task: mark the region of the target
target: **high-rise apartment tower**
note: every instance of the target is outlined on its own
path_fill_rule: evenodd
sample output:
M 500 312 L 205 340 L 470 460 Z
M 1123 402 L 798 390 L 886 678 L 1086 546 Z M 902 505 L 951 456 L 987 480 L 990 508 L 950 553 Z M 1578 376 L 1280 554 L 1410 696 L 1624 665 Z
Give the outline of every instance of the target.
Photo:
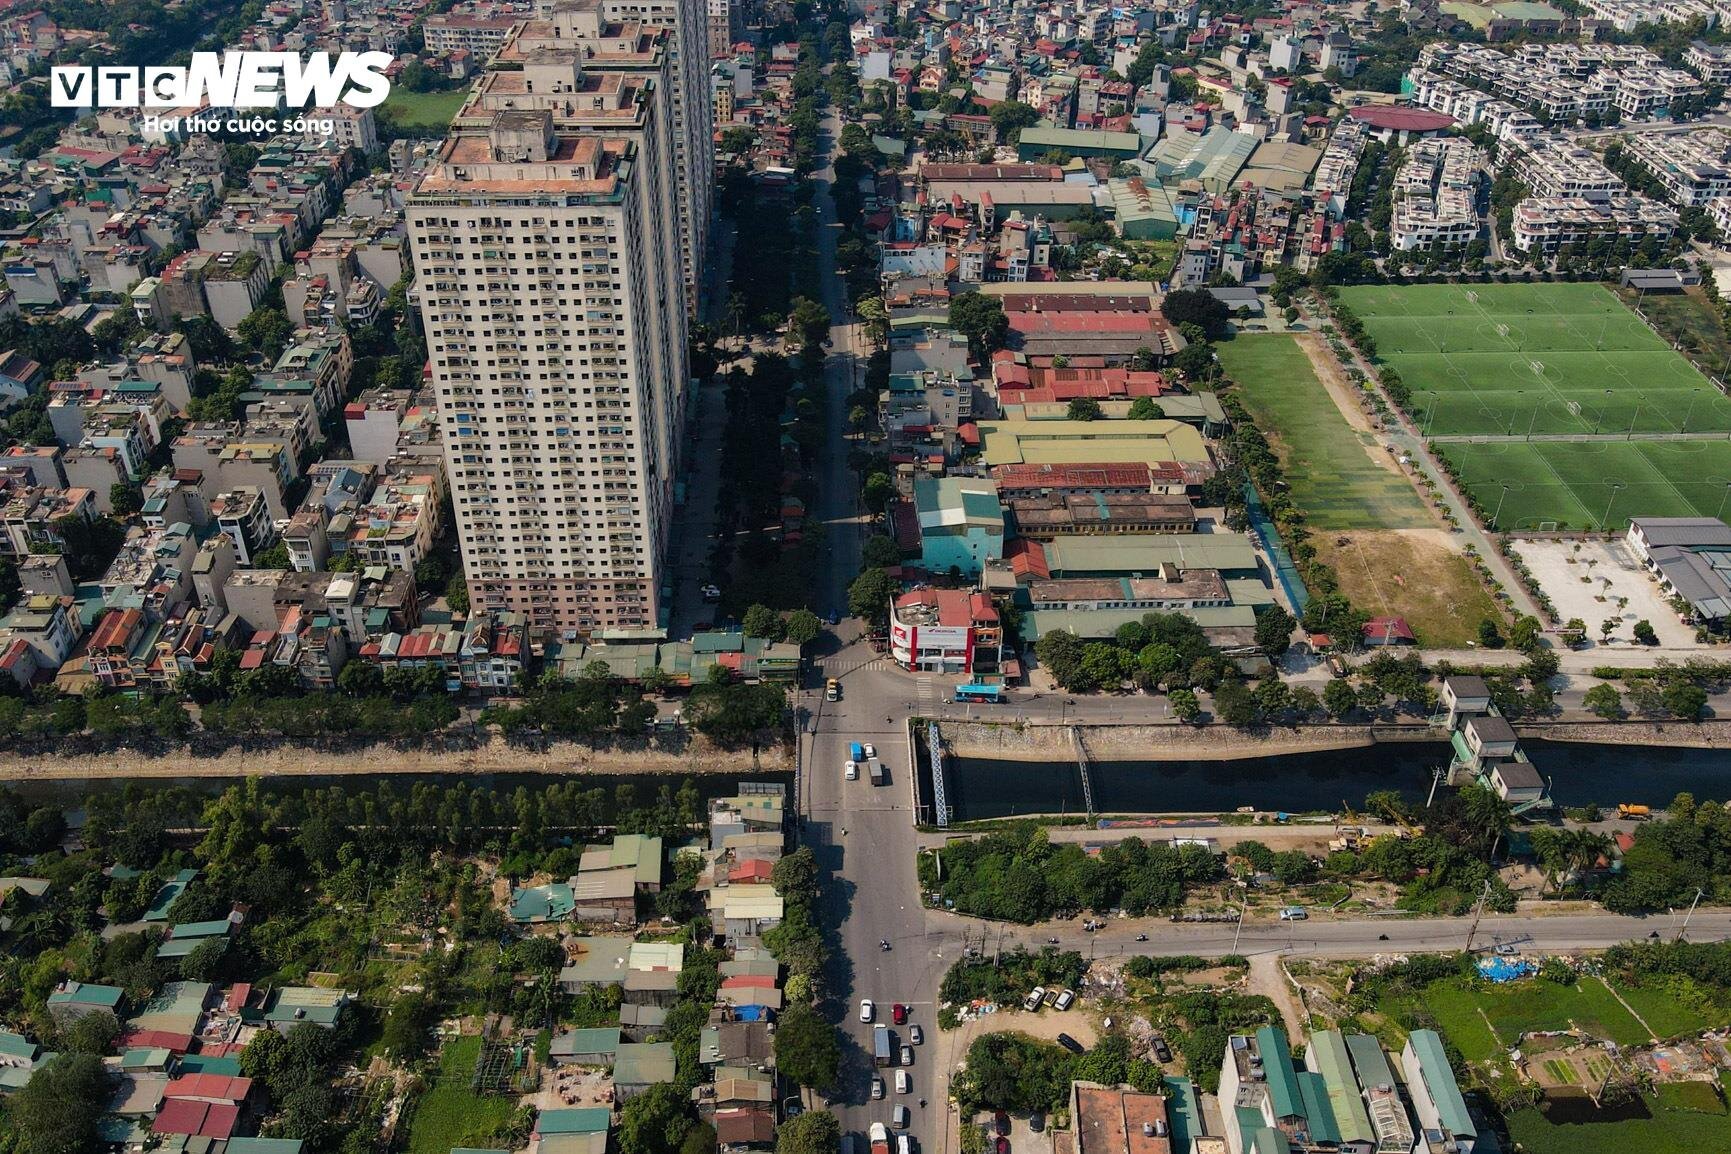
M 665 28 L 610 19 L 599 1 L 563 0 L 549 17 L 527 21 L 514 31 L 458 116 L 439 157 L 410 198 L 407 213 L 464 563 L 474 606 L 521 611 L 538 632 L 574 635 L 656 626 L 688 368 L 682 241 L 685 204 L 678 180 L 672 94 L 676 75 Z

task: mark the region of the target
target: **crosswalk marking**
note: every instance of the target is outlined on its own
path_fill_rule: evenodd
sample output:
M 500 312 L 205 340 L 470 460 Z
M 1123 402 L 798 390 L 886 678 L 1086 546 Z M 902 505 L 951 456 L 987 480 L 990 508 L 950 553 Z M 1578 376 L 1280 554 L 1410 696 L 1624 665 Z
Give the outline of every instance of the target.
M 917 682 L 917 695 L 922 706 L 932 704 L 936 699 L 936 688 L 931 677 L 920 677 Z
M 861 671 L 874 671 L 895 668 L 893 661 L 888 658 L 878 658 L 862 662 L 852 659 L 838 657 L 824 659 L 819 663 L 824 676 L 841 676 Z

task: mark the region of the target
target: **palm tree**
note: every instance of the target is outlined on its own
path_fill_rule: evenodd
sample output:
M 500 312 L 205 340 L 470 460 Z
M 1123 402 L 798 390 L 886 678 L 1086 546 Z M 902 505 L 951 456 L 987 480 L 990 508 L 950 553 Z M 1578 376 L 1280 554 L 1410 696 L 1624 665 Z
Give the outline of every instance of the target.
M 1467 821 L 1473 832 L 1474 839 L 1487 857 L 1493 852 L 1498 841 L 1507 835 L 1512 823 L 1508 803 L 1487 785 L 1468 786 L 1461 794 Z

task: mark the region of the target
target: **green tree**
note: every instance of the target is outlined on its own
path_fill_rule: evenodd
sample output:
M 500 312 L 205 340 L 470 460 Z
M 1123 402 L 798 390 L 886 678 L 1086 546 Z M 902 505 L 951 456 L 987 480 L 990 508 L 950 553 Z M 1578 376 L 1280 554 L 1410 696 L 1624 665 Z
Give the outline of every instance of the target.
M 1201 712 L 1200 703 L 1195 693 L 1187 689 L 1176 689 L 1170 692 L 1169 697 L 1173 713 L 1181 722 L 1192 723 L 1197 720 Z
M 1338 720 L 1353 710 L 1358 705 L 1358 697 L 1352 685 L 1347 679 L 1337 677 L 1332 679 L 1325 685 L 1322 695 L 1322 703 L 1330 716 Z
M 753 604 L 746 612 L 742 621 L 742 629 L 747 636 L 767 639 L 771 641 L 779 641 L 785 636 L 786 624 L 778 613 L 760 604 Z
M 98 1010 L 80 1016 L 63 1033 L 61 1043 L 63 1049 L 72 1053 L 102 1056 L 109 1053 L 120 1036 L 121 1028 L 116 1016 L 107 1010 Z
M 1616 720 L 1624 715 L 1621 695 L 1611 684 L 1601 683 L 1587 690 L 1583 697 L 1583 706 L 1591 712 L 1608 720 Z
M 1069 402 L 1066 415 L 1068 420 L 1090 422 L 1100 419 L 1102 415 L 1102 410 L 1098 401 L 1089 397 L 1080 397 Z
M 826 1109 L 806 1112 L 783 1123 L 777 1134 L 775 1154 L 837 1154 L 840 1148 L 840 1124 L 835 1115 Z
M 866 568 L 885 568 L 899 566 L 902 560 L 901 551 L 892 538 L 882 533 L 878 533 L 867 537 L 862 546 L 861 553 L 861 565 Z
M 619 1148 L 622 1154 L 679 1154 L 681 1147 L 695 1123 L 684 1094 L 674 1083 L 658 1083 L 628 1100 L 622 1107 L 619 1130 Z
M 1277 657 L 1285 653 L 1290 646 L 1291 634 L 1298 624 L 1297 620 L 1280 606 L 1271 604 L 1260 609 L 1256 615 L 1255 637 L 1258 646 L 1269 657 Z
M 826 1091 L 836 1086 L 839 1075 L 840 1045 L 837 1029 L 810 1005 L 796 1004 L 786 1008 L 777 1023 L 774 1038 L 777 1072 L 800 1085 Z
M 899 584 L 882 568 L 871 568 L 863 571 L 850 585 L 848 594 L 849 614 L 870 621 L 880 621 L 886 618 L 889 600 L 899 591 Z
M 1641 619 L 1636 622 L 1632 630 L 1635 639 L 1645 645 L 1657 645 L 1659 640 L 1653 627 L 1647 619 Z
M 823 623 L 810 609 L 801 608 L 792 612 L 786 620 L 785 639 L 802 647 L 810 644 L 820 636 L 823 630 Z
M 101 1147 L 96 1129 L 104 1112 L 112 1088 L 100 1057 L 86 1053 L 62 1053 L 35 1072 L 27 1084 L 12 1097 L 7 1117 L 28 1154 L 82 1154 Z
M 267 360 L 275 361 L 293 336 L 294 326 L 283 310 L 272 307 L 260 307 L 252 312 L 236 326 L 236 335 L 245 346 L 263 353 Z
M 1667 685 L 1662 691 L 1661 699 L 1665 708 L 1679 718 L 1690 721 L 1699 721 L 1707 705 L 1708 695 L 1702 688 L 1689 682 L 1678 680 Z
M 1019 101 L 1010 100 L 999 102 L 991 107 L 989 114 L 997 139 L 1000 143 L 1015 143 L 1019 138 L 1021 129 L 1037 124 L 1039 117 L 1038 109 Z
M 1492 618 L 1482 618 L 1477 628 L 1479 644 L 1485 648 L 1492 649 L 1499 649 L 1505 646 L 1505 641 L 1497 621 Z
M 975 356 L 982 357 L 1004 346 L 1009 334 L 1009 320 L 999 299 L 982 293 L 975 292 L 958 295 L 951 300 L 948 312 L 949 326 L 966 337 Z
M 1175 356 L 1172 363 L 1185 379 L 1192 382 L 1205 380 L 1214 372 L 1215 356 L 1212 346 L 1205 342 L 1196 342 L 1188 345 Z
M 1226 305 L 1205 289 L 1185 289 L 1166 294 L 1161 306 L 1162 315 L 1175 326 L 1187 323 L 1198 325 L 1211 338 L 1219 337 L 1226 331 L 1230 317 L 1230 311 Z
M 411 992 L 398 997 L 392 1005 L 384 1026 L 382 1040 L 387 1051 L 395 1062 L 406 1065 L 414 1062 L 426 1053 L 430 1039 L 430 1031 L 437 1019 L 436 1009 L 422 992 Z
M 1128 412 L 1128 419 L 1135 420 L 1153 420 L 1164 419 L 1166 415 L 1165 411 L 1160 404 L 1151 397 L 1136 397 L 1132 402 Z
M 140 512 L 143 506 L 142 491 L 137 483 L 129 481 L 120 481 L 110 486 L 110 500 L 114 515 L 121 518 L 129 517 Z
M 873 472 L 866 478 L 862 492 L 863 501 L 868 509 L 875 514 L 882 514 L 895 494 L 894 483 L 888 475 L 880 472 Z
M 1219 720 L 1227 724 L 1240 727 L 1255 724 L 1259 718 L 1259 711 L 1251 693 L 1241 680 L 1224 680 L 1213 690 L 1214 712 Z

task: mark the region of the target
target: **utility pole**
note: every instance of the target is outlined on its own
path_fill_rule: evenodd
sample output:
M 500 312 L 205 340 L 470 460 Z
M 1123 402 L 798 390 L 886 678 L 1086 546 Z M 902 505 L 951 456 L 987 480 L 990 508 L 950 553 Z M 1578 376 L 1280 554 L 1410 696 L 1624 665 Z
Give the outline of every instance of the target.
M 1235 931 L 1232 953 L 1237 954 L 1243 926 L 1248 914 L 1248 899 L 1246 894 L 1243 902 Z
M 1491 880 L 1487 878 L 1475 908 L 1474 916 L 1470 926 L 1465 945 L 1465 952 L 1471 953 L 1473 940 L 1480 922 L 1484 906 L 1489 894 L 1491 886 Z
M 1704 892 L 1698 885 L 1696 894 L 1687 913 L 1683 924 L 1680 928 L 1675 941 L 1680 943 L 1684 938 L 1691 918 Z

